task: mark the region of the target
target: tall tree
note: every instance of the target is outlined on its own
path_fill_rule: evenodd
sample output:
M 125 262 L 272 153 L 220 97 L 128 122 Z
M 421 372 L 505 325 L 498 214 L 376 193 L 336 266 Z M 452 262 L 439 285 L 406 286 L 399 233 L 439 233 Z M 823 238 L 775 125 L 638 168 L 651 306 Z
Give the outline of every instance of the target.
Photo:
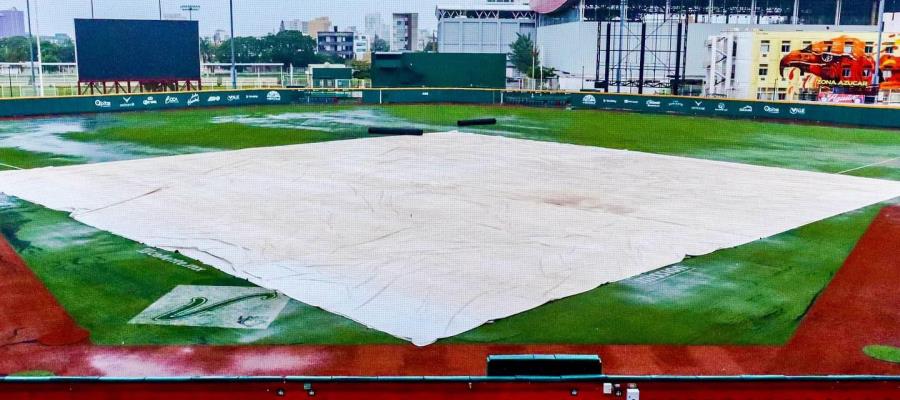
M 25 37 L 18 36 L 16 37 L 11 37 L 0 39 L 0 62 L 22 62 L 29 61 L 29 52 L 28 48 L 29 44 L 29 40 Z
M 203 38 L 200 42 L 200 50 L 202 62 L 206 62 L 207 63 L 212 62 L 216 62 L 216 54 L 215 54 L 217 47 L 211 39 L 207 38 Z
M 353 60 L 350 64 L 354 71 L 353 78 L 358 79 L 371 79 L 371 63 L 367 61 Z
M 390 46 L 388 42 L 380 37 L 376 36 L 372 44 L 372 52 L 385 52 L 390 51 Z
M 517 38 L 510 46 L 510 61 L 515 69 L 531 77 L 535 71 L 535 67 L 538 63 L 540 54 L 536 49 L 533 41 L 530 35 L 517 34 Z
M 262 39 L 263 53 L 262 57 L 268 62 L 281 63 L 286 67 L 290 65 L 305 67 L 312 63 L 322 62 L 322 58 L 316 54 L 317 45 L 316 41 L 309 36 L 297 31 L 286 30 L 273 35 L 271 34 L 266 36 Z

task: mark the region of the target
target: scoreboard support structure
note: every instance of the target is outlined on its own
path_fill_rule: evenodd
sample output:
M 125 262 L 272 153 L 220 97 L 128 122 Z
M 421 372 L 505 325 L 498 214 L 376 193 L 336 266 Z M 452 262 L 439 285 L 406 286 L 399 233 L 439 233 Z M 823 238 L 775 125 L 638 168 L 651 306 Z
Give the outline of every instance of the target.
M 202 90 L 202 83 L 200 79 L 194 80 L 169 80 L 113 81 L 83 81 L 79 80 L 77 86 L 79 95 L 110 94 L 145 92 L 164 92 L 193 91 Z

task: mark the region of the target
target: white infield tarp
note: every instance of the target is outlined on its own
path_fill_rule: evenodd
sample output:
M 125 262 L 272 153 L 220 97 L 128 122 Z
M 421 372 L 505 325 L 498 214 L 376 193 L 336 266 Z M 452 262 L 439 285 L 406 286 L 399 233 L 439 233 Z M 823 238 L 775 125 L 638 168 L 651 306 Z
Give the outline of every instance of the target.
M 750 242 L 822 219 L 900 196 L 900 183 L 895 182 L 507 138 L 443 132 L 419 137 L 385 137 L 0 173 L 0 192 L 66 212 L 84 223 L 158 248 L 177 251 L 229 273 L 422 346 L 546 303 L 681 261 L 687 255 L 700 255 Z

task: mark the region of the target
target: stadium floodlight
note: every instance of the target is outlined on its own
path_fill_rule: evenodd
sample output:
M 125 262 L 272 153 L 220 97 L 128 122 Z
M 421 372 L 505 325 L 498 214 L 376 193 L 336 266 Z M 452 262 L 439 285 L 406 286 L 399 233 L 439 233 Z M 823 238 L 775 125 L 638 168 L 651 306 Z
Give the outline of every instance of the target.
M 42 50 L 40 36 L 40 30 L 38 8 L 38 0 L 34 0 L 34 15 L 35 33 L 37 45 L 37 56 L 38 76 L 39 86 L 38 95 L 43 97 L 45 93 L 44 80 L 42 56 Z M 32 73 L 34 73 L 34 64 L 32 61 Z M 29 29 L 31 22 L 29 19 Z
M 199 5 L 183 5 L 179 8 L 183 11 L 187 11 L 189 14 L 189 20 L 193 21 L 192 14 L 194 11 L 198 11 L 201 7 Z
M 877 50 L 874 57 L 875 61 L 875 68 L 873 82 L 873 86 L 879 91 L 881 80 L 880 72 L 880 67 L 882 52 L 882 44 L 885 27 L 884 17 L 885 9 L 885 0 L 879 0 L 879 8 L 877 18 L 878 27 Z M 878 102 L 878 92 L 876 92 L 875 101 L 876 105 Z
M 37 94 L 37 83 L 35 73 L 35 67 L 34 40 L 34 36 L 32 32 L 31 17 L 31 9 L 30 0 L 26 0 L 26 8 L 28 20 L 29 46 L 30 59 L 31 67 L 31 79 L 33 91 Z
M 230 43 L 231 57 L 231 69 L 232 89 L 237 89 L 237 78 L 235 56 L 235 46 L 234 23 L 233 0 L 229 0 L 230 29 L 231 35 Z

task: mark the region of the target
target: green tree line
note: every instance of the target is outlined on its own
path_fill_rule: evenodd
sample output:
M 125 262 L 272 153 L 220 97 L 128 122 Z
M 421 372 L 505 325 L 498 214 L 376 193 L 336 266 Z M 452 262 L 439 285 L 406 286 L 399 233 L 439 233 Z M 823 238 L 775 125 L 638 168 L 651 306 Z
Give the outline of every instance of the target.
M 280 63 L 287 66 L 292 64 L 296 67 L 304 67 L 310 64 L 327 62 L 340 63 L 345 61 L 328 56 L 316 53 L 317 43 L 313 38 L 296 31 L 285 31 L 275 34 L 270 34 L 263 37 L 238 37 L 234 39 L 236 63 Z M 0 62 L 30 62 L 29 43 L 28 37 L 11 37 L 0 39 Z M 58 45 L 45 40 L 41 42 L 41 51 L 44 62 L 75 62 L 75 46 L 72 40 Z M 210 39 L 201 39 L 200 51 L 203 62 L 231 62 L 231 38 L 217 46 Z M 37 59 L 37 45 L 33 48 Z
M 17 63 L 30 61 L 29 45 L 30 41 L 27 37 L 18 36 L 0 39 L 0 62 Z M 57 44 L 47 41 L 41 41 L 41 54 L 45 63 L 70 63 L 75 62 L 75 50 L 74 43 L 68 41 L 61 44 Z M 34 49 L 35 59 L 37 59 L 37 46 L 34 42 Z

